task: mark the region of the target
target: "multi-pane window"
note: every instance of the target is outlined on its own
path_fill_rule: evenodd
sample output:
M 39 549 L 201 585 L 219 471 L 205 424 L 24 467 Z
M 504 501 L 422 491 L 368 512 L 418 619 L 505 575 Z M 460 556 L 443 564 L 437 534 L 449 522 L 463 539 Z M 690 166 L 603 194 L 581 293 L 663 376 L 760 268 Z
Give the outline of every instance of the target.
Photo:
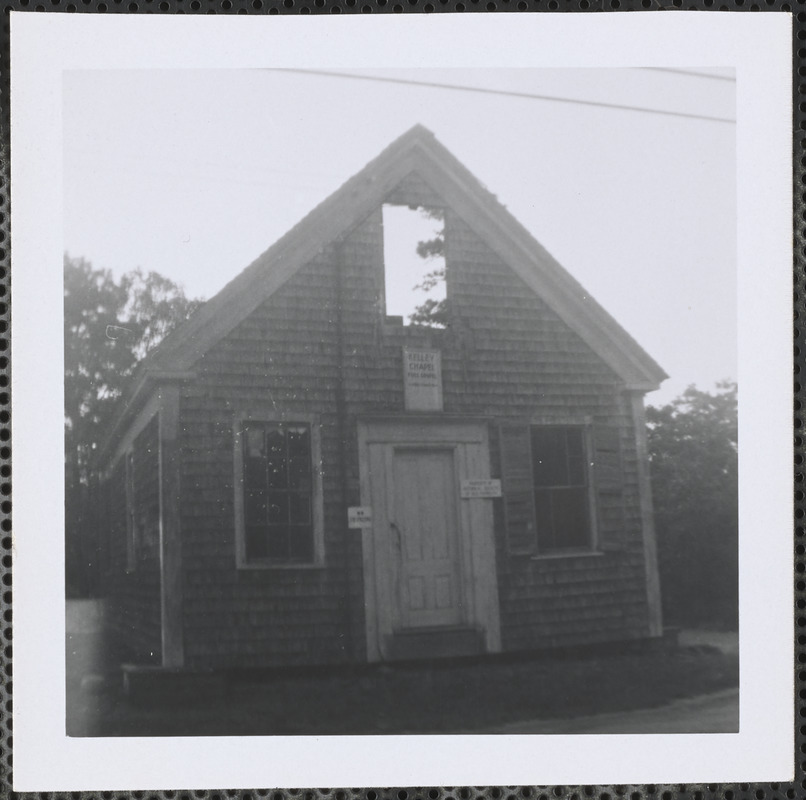
M 313 488 L 311 427 L 308 423 L 272 422 L 243 422 L 242 434 L 244 554 L 247 563 L 311 563 L 314 559 Z
M 514 554 L 536 555 L 589 550 L 594 543 L 588 445 L 586 429 L 583 425 L 530 425 L 518 423 L 503 423 L 499 426 L 504 500 L 509 551 Z
M 534 426 L 530 430 L 533 486 L 534 490 L 535 523 L 538 553 L 589 547 L 591 537 L 590 506 L 585 441 L 582 427 L 556 427 Z

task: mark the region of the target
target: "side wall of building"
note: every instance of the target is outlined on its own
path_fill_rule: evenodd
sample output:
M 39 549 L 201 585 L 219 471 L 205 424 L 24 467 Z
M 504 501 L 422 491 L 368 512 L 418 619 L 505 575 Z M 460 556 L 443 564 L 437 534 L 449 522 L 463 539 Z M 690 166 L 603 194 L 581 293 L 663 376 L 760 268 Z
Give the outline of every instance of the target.
M 134 440 L 128 468 L 126 453 L 119 458 L 101 487 L 104 505 L 104 532 L 106 544 L 105 594 L 108 605 L 108 619 L 115 642 L 125 658 L 142 663 L 160 663 L 161 656 L 159 520 L 159 425 L 156 414 Z M 133 534 L 134 550 L 130 556 L 128 538 Z
M 182 502 L 181 519 L 184 572 L 184 640 L 187 665 L 237 666 L 358 661 L 366 659 L 360 533 L 346 529 L 346 507 L 360 504 L 357 419 L 371 414 L 404 414 L 402 346 L 434 346 L 442 352 L 444 413 L 489 417 L 492 476 L 501 476 L 498 427 L 504 421 L 585 419 L 618 450 L 621 474 L 618 490 L 597 491 L 598 552 L 573 556 L 514 555 L 509 552 L 503 501 L 493 501 L 503 646 L 507 651 L 646 636 L 648 629 L 635 442 L 629 401 L 617 376 L 459 217 L 446 209 L 446 239 L 450 325 L 446 330 L 409 328 L 383 317 L 383 232 L 380 208 L 342 239 L 325 249 L 197 362 L 198 379 L 183 388 L 181 402 Z M 246 408 L 275 413 L 318 415 L 321 435 L 324 506 L 324 566 L 242 570 L 236 567 L 233 437 L 235 416 Z M 442 206 L 422 179 L 414 175 L 389 198 L 396 203 Z

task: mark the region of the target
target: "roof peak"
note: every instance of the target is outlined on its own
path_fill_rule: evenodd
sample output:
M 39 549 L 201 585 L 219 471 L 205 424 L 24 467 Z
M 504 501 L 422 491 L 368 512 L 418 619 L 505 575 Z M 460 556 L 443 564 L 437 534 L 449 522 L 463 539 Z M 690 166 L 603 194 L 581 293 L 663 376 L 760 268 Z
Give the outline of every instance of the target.
M 369 164 L 381 157 L 388 152 L 404 148 L 408 145 L 415 145 L 419 143 L 428 144 L 439 143 L 435 134 L 428 128 L 420 123 L 416 123 L 399 136 L 390 142 L 379 154 L 376 158 L 371 160 Z
M 432 138 L 436 138 L 434 133 L 431 130 L 421 123 L 416 123 L 403 135 L 406 136 L 410 135 L 413 136 L 426 136 Z

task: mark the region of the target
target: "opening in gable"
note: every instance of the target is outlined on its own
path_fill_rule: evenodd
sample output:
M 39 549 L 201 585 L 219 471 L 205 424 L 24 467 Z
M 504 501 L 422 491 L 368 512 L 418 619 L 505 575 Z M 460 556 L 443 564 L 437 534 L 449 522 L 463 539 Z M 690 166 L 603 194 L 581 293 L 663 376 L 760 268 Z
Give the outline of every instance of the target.
M 400 317 L 404 324 L 443 328 L 446 324 L 447 299 L 444 226 L 445 211 L 435 207 L 383 204 L 384 271 L 385 309 L 386 317 Z

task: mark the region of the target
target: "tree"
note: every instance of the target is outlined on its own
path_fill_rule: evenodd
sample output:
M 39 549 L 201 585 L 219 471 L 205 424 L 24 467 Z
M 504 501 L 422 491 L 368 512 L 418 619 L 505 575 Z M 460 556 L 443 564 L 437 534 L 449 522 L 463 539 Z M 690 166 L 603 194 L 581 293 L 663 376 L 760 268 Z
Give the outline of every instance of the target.
M 659 408 L 647 407 L 648 437 L 664 611 L 667 622 L 679 625 L 717 625 L 721 627 L 735 627 L 738 622 L 738 460 L 737 384 L 725 381 L 718 384 L 715 393 L 702 392 L 691 385 L 679 398 Z
M 425 275 L 421 283 L 415 285 L 413 289 L 429 292 L 441 282 L 446 280 L 445 255 L 445 231 L 444 226 L 445 214 L 443 209 L 420 207 L 419 210 L 426 218 L 440 221 L 444 224 L 431 240 L 418 242 L 416 252 L 419 257 L 428 260 L 441 260 L 441 265 Z M 410 316 L 411 324 L 445 328 L 448 324 L 447 305 L 446 299 L 437 300 L 428 297 L 422 304 L 418 305 Z
M 68 550 L 68 578 L 73 584 L 85 582 L 82 573 L 88 561 L 83 553 L 91 512 L 89 493 L 91 478 L 91 463 L 114 409 L 138 363 L 172 330 L 185 320 L 200 305 L 200 301 L 187 299 L 182 288 L 170 280 L 154 272 L 144 273 L 138 269 L 125 274 L 116 282 L 110 270 L 96 269 L 84 258 L 72 258 L 65 253 L 64 265 L 65 431 L 66 519 Z

